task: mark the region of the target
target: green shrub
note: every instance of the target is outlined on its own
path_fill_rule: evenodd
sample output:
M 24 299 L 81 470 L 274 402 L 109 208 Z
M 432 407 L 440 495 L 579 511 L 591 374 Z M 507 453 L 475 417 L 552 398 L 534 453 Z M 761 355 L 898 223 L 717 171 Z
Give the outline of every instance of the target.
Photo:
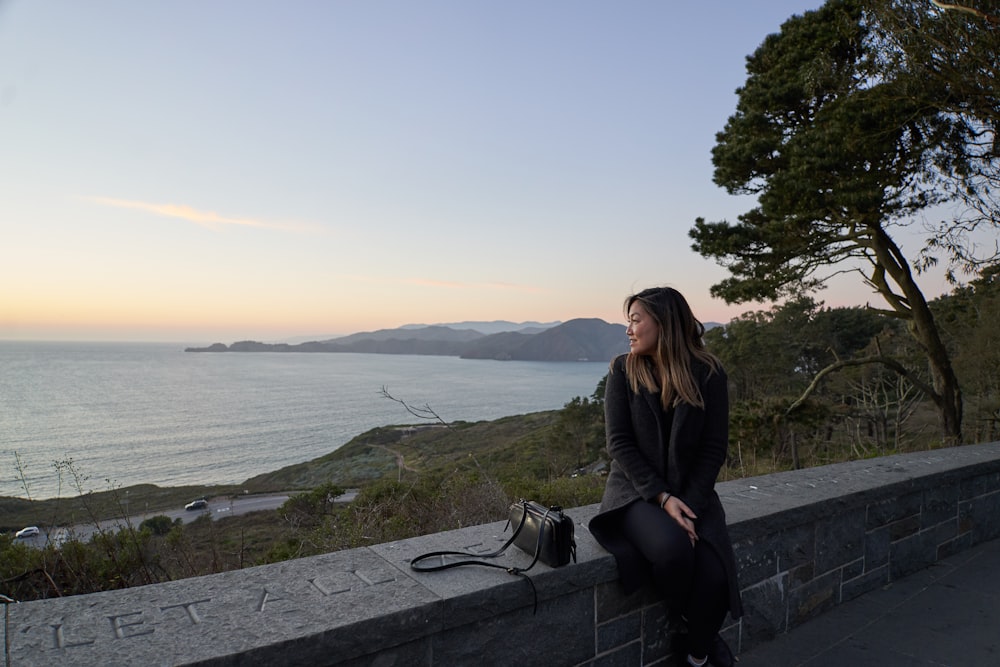
M 156 515 L 141 522 L 139 527 L 140 531 L 147 530 L 153 535 L 158 536 L 163 536 L 168 534 L 176 523 L 178 524 L 182 523 L 180 519 L 173 521 L 168 517 L 164 515 Z

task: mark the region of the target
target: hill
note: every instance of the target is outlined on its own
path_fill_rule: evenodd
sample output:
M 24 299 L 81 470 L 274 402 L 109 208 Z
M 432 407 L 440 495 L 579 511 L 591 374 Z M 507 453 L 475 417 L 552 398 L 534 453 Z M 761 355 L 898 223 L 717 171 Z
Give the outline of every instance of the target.
M 456 422 L 446 426 L 439 424 L 385 426 L 369 430 L 330 453 L 309 461 L 292 465 L 248 479 L 243 486 L 257 492 L 312 488 L 329 482 L 343 487 L 357 487 L 381 479 L 391 479 L 408 472 L 427 474 L 452 472 L 463 469 L 485 469 L 501 475 L 517 474 L 532 477 L 544 477 L 552 465 L 553 452 L 546 453 L 546 447 L 554 441 L 554 430 L 559 424 L 560 410 L 555 410 L 506 417 L 497 420 L 476 422 Z M 533 469 L 525 470 L 522 465 L 529 460 Z M 572 467 L 574 461 L 565 461 L 562 467 Z
M 465 358 L 535 361 L 609 361 L 618 355 L 628 351 L 624 325 L 608 323 L 597 318 L 581 319 L 572 320 L 553 328 L 532 335 L 515 333 L 497 334 L 475 341 L 461 357 Z
M 501 320 L 494 321 L 467 321 L 451 323 L 439 323 L 435 325 L 421 324 L 409 324 L 401 326 L 400 329 L 417 329 L 429 326 L 441 326 L 456 329 L 470 329 L 486 335 L 507 332 L 537 333 L 561 324 L 558 320 L 549 323 L 533 322 L 524 322 L 518 323 Z
M 579 318 L 547 328 L 528 326 L 516 331 L 505 331 L 487 335 L 473 329 L 459 329 L 441 325 L 418 327 L 409 325 L 403 328 L 364 332 L 324 341 L 310 341 L 297 344 L 241 341 L 228 345 L 217 343 L 201 348 L 187 348 L 185 352 L 285 352 L 405 354 L 454 356 L 471 359 L 543 361 L 609 361 L 618 354 L 627 351 L 624 325 L 608 323 L 596 318 Z

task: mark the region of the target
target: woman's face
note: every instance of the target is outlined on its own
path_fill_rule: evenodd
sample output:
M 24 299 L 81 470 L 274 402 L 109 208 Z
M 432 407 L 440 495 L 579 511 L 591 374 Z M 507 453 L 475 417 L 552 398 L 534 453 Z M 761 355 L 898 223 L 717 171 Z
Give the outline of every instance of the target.
M 656 347 L 659 335 L 659 327 L 656 321 L 639 301 L 635 301 L 629 306 L 627 333 L 631 353 L 641 355 L 652 355 Z

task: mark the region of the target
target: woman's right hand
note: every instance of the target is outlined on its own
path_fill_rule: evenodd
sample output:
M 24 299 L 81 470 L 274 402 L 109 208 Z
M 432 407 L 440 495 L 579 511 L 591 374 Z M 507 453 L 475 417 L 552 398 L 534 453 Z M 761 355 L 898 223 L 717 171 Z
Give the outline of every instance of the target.
M 692 547 L 698 539 L 695 528 L 694 521 L 697 517 L 693 510 L 677 496 L 670 495 L 663 507 L 666 512 L 687 532 L 692 545 Z

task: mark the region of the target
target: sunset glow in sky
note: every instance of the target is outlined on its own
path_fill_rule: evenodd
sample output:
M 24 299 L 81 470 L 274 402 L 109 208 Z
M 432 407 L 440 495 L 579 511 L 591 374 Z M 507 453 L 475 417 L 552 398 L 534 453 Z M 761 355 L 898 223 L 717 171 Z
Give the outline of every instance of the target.
M 753 202 L 729 196 L 712 183 L 711 147 L 735 106 L 746 57 L 788 17 L 820 6 L 820 1 L 764 0 L 730 2 L 397 0 L 281 2 L 168 0 L 77 2 L 0 0 L 0 339 L 221 342 L 346 334 L 409 324 L 474 320 L 553 321 L 592 316 L 619 323 L 623 296 L 650 285 L 671 284 L 686 294 L 700 319 L 719 322 L 767 304 L 728 305 L 709 296 L 709 287 L 727 274 L 692 251 L 687 233 L 698 216 L 733 219 Z M 819 295 L 829 305 L 860 305 L 876 299 L 855 277 Z

